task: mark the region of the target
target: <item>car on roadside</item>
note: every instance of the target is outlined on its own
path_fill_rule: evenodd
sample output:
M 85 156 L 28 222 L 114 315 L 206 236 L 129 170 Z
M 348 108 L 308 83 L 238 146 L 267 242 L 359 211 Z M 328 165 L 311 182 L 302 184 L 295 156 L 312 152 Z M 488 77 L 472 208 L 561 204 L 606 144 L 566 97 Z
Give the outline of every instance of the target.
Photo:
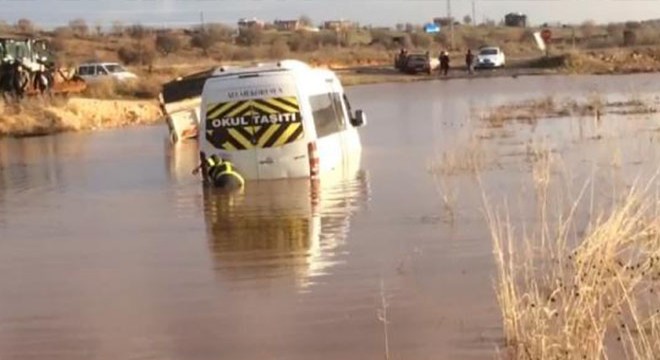
M 410 54 L 405 56 L 405 58 L 399 59 L 397 61 L 396 67 L 402 72 L 411 74 L 424 73 L 430 74 L 438 67 L 439 63 L 437 59 L 431 57 L 427 54 L 422 53 L 418 54 Z
M 84 79 L 85 81 L 90 82 L 108 80 L 114 80 L 122 82 L 137 79 L 137 75 L 129 71 L 119 64 L 112 62 L 97 62 L 93 63 L 88 63 L 80 64 L 77 68 L 77 75 Z
M 476 58 L 475 69 L 497 68 L 505 66 L 506 60 L 505 55 L 499 47 L 489 46 L 480 48 Z

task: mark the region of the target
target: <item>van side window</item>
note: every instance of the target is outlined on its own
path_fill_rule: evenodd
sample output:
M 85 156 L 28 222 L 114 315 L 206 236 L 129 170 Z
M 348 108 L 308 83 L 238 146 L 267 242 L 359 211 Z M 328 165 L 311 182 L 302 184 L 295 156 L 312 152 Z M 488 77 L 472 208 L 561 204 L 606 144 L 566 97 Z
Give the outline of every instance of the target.
M 97 65 L 96 68 L 96 74 L 99 75 L 107 75 L 108 73 L 108 72 L 103 66 L 99 65 Z
M 345 129 L 346 120 L 341 102 L 342 100 L 338 93 L 325 93 L 327 94 L 314 95 L 309 98 L 310 102 L 317 135 L 318 138 L 336 133 Z

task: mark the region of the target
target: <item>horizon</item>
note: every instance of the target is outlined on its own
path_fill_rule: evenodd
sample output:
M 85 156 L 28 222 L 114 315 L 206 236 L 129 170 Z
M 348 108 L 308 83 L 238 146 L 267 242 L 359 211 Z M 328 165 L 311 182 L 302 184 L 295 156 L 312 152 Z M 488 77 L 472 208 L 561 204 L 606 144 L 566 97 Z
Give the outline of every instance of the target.
M 73 19 L 84 19 L 89 25 L 107 27 L 118 21 L 126 25 L 135 24 L 157 27 L 188 27 L 205 23 L 222 23 L 235 26 L 239 18 L 256 18 L 269 22 L 276 20 L 297 19 L 301 16 L 308 16 L 316 26 L 326 20 L 344 19 L 366 25 L 392 27 L 399 23 L 411 23 L 419 25 L 429 22 L 435 17 L 447 16 L 447 0 L 358 0 L 350 2 L 350 8 L 346 9 L 349 2 L 344 0 L 323 0 L 313 1 L 291 0 L 125 0 L 112 1 L 90 0 L 4 0 L 1 20 L 13 25 L 21 18 L 28 19 L 41 28 L 48 29 L 66 25 Z M 655 20 L 660 18 L 660 6 L 650 6 L 655 0 L 475 0 L 476 23 L 488 20 L 499 22 L 507 12 L 522 12 L 528 16 L 530 26 L 537 26 L 545 23 L 580 24 L 590 20 L 599 23 Z M 465 15 L 472 17 L 472 0 L 451 0 L 452 17 L 460 22 Z M 571 12 L 566 12 L 566 5 L 570 2 L 572 6 Z M 380 7 L 380 13 L 373 10 L 375 6 Z

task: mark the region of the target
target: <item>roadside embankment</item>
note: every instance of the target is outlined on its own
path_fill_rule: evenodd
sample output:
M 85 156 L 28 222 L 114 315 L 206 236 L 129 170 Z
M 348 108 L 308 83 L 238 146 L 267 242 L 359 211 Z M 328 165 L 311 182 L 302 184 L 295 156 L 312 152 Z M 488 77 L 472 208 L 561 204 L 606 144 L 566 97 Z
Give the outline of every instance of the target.
M 432 74 L 407 74 L 397 71 L 390 64 L 331 67 L 337 71 L 344 85 L 356 85 L 389 82 L 405 82 L 435 79 L 452 79 L 529 76 L 536 75 L 570 74 L 593 75 L 606 75 L 660 72 L 660 48 L 654 47 L 634 47 L 632 48 L 616 48 L 565 52 L 548 56 L 518 57 L 508 59 L 505 67 L 498 69 L 477 70 L 473 74 L 469 74 L 461 59 L 456 56 L 452 58 L 450 71 L 447 76 L 440 76 L 436 71 Z
M 35 98 L 23 101 L 20 105 L 0 103 L 0 136 L 29 136 L 49 134 L 58 132 L 102 129 L 144 124 L 152 124 L 158 122 L 162 116 L 156 99 L 161 84 L 173 75 L 163 70 L 143 75 L 140 82 L 128 84 L 98 84 L 91 86 L 80 96 L 67 99 L 40 100 Z M 336 71 L 345 86 L 365 84 L 420 81 L 435 79 L 445 80 L 467 78 L 511 77 L 539 75 L 566 74 L 622 74 L 660 71 L 660 48 L 652 47 L 639 47 L 635 48 L 616 48 L 587 51 L 575 51 L 543 57 L 511 58 L 503 69 L 481 70 L 469 75 L 459 58 L 452 59 L 452 67 L 448 76 L 441 76 L 437 73 L 412 75 L 399 72 L 390 64 L 383 62 L 368 62 L 351 66 L 336 63 L 324 65 Z
M 0 136 L 11 136 L 16 137 L 44 135 L 67 131 L 77 131 L 103 129 L 122 127 L 130 125 L 140 125 L 153 124 L 159 121 L 162 115 L 157 102 L 153 100 L 114 100 L 79 98 L 59 99 L 47 100 L 34 98 L 25 100 L 18 104 L 0 103 Z

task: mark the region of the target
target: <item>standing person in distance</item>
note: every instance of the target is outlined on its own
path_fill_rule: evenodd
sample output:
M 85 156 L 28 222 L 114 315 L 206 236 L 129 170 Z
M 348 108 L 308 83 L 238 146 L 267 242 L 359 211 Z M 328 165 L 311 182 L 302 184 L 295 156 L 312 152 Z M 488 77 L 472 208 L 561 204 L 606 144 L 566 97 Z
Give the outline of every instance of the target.
M 448 74 L 450 63 L 450 59 L 447 51 L 442 51 L 440 57 L 439 56 L 440 66 L 440 70 L 442 75 L 447 76 Z
M 474 66 L 474 56 L 470 49 L 468 49 L 466 55 L 465 54 L 465 59 L 467 70 L 469 74 L 473 74 Z

